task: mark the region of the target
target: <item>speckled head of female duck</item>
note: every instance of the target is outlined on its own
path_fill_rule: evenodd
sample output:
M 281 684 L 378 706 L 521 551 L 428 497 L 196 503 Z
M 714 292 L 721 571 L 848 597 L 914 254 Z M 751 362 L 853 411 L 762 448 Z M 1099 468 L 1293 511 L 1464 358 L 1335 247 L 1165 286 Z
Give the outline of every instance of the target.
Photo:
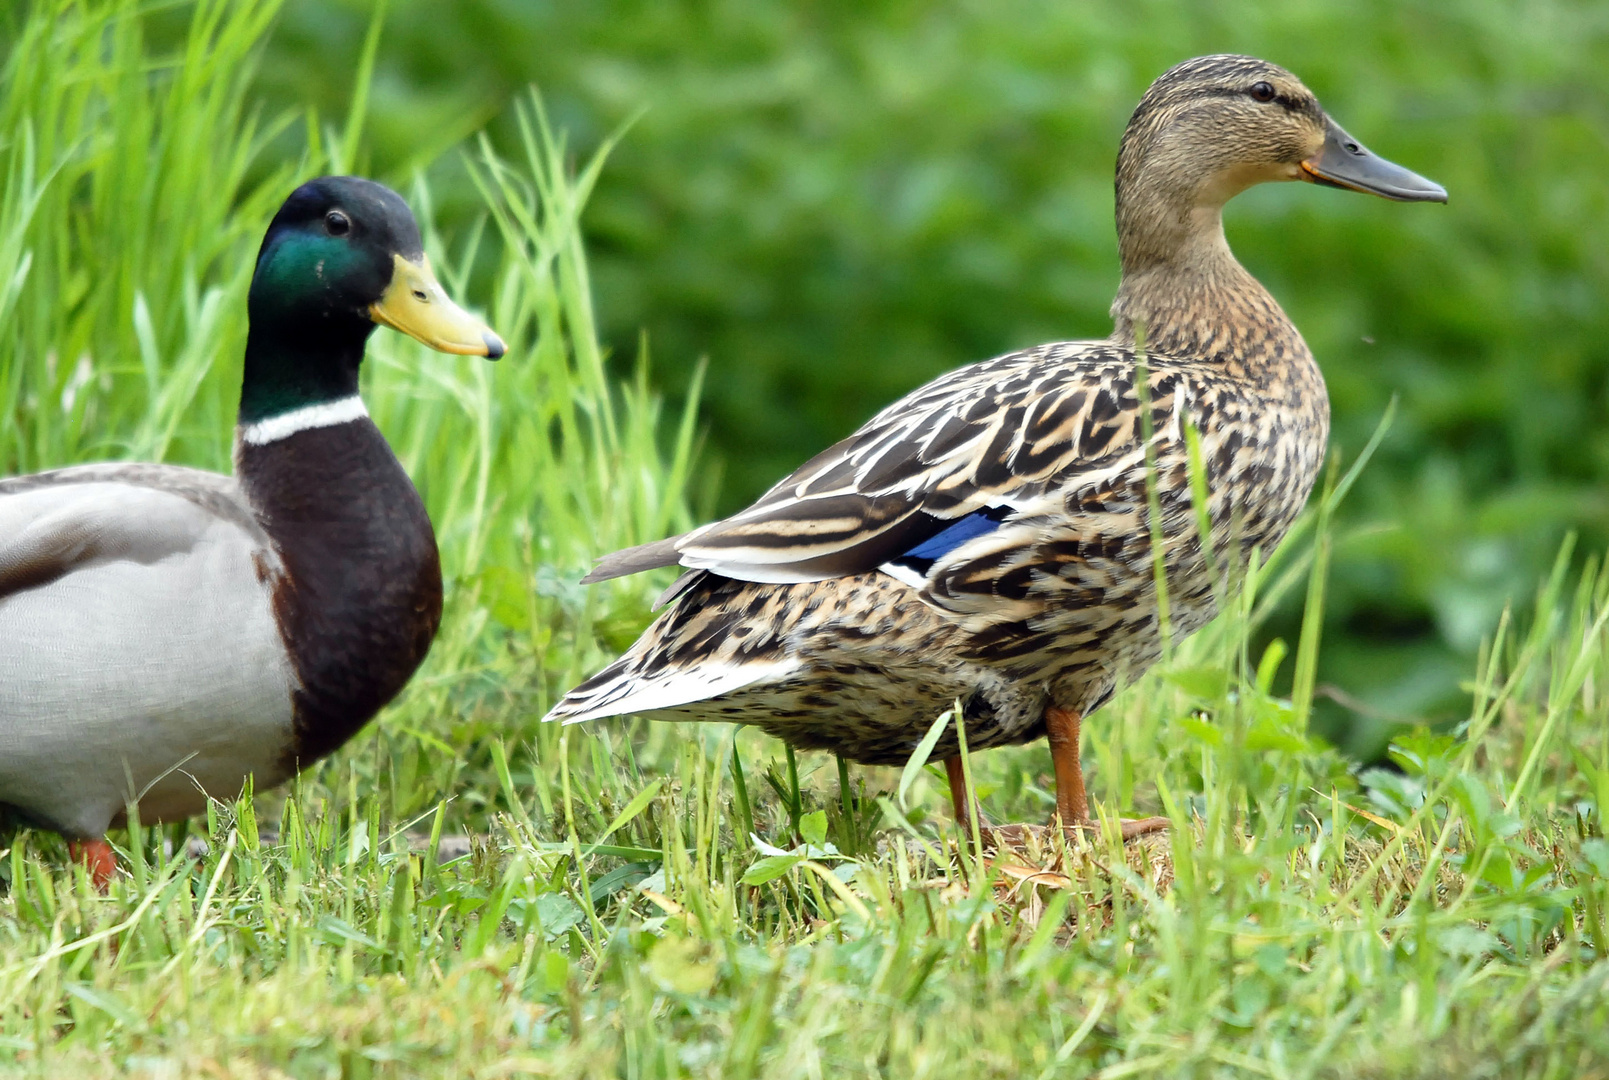
M 1050 343 L 959 369 L 918 388 L 785 478 L 748 509 L 683 535 L 604 557 L 587 582 L 675 563 L 689 569 L 662 598 L 671 606 L 620 659 L 567 694 L 548 715 L 571 723 L 616 714 L 753 723 L 796 746 L 831 750 L 856 762 L 902 763 L 957 701 L 970 749 L 1049 738 L 1063 823 L 1088 821 L 1078 750 L 1081 719 L 1160 657 L 1165 618 L 1175 642 L 1204 624 L 1252 549 L 1273 550 L 1307 499 L 1325 450 L 1329 409 L 1322 377 L 1305 343 L 1273 298 L 1231 255 L 1220 216 L 1231 196 L 1259 181 L 1304 180 L 1410 201 L 1446 199 L 1442 188 L 1371 154 L 1332 121 L 1290 72 L 1248 56 L 1191 59 L 1161 76 L 1144 95 L 1123 138 L 1115 184 L 1123 274 L 1109 339 Z M 957 722 L 941 728 L 931 752 L 948 760 L 958 814 L 965 814 Z M 1199 434 L 1209 505 L 1195 504 L 1187 423 Z M 1205 544 L 1198 530 L 1204 508 L 1212 533 Z M 1168 583 L 1163 607 L 1157 569 Z
M 134 803 L 146 823 L 195 814 L 210 797 L 233 798 L 249 775 L 265 789 L 339 746 L 402 688 L 429 649 L 441 615 L 442 587 L 434 535 L 423 504 L 357 395 L 366 340 L 377 324 L 390 325 L 443 352 L 500 357 L 505 345 L 485 325 L 450 301 L 434 278 L 412 215 L 397 194 L 364 178 L 326 177 L 301 185 L 267 228 L 252 280 L 234 478 L 165 464 L 109 463 L 0 480 L 0 815 L 56 830 L 73 840 L 99 880 L 114 866 L 102 835 Z
M 1116 339 L 1132 343 L 1138 329 L 1151 349 L 1190 355 L 1206 348 L 1223 348 L 1222 332 L 1246 304 L 1236 293 L 1263 291 L 1232 256 L 1223 233 L 1221 213 L 1228 200 L 1255 184 L 1273 181 L 1306 181 L 1402 201 L 1447 201 L 1444 188 L 1370 152 L 1326 114 L 1314 94 L 1286 69 L 1250 56 L 1212 55 L 1181 63 L 1154 81 L 1135 110 L 1122 139 L 1116 174 L 1116 218 L 1124 283 L 1112 307 Z

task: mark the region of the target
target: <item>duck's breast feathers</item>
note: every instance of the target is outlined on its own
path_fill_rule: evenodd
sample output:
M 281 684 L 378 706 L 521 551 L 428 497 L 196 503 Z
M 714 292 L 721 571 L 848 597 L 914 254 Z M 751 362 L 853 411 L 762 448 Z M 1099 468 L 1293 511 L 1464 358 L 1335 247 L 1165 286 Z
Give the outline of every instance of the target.
M 1051 509 L 1069 488 L 1094 486 L 1135 466 L 1143 428 L 1134 381 L 1135 361 L 1130 351 L 1107 343 L 1075 342 L 1042 346 L 957 370 L 921 388 L 879 413 L 856 433 L 810 460 L 746 510 L 676 539 L 631 550 L 601 564 L 592 579 L 671 562 L 748 581 L 784 583 L 817 580 L 886 568 L 945 559 L 1013 520 Z M 1184 378 L 1154 360 L 1148 384 L 1157 427 L 1177 426 L 1177 395 L 1189 392 Z
M 0 600 L 19 591 L 43 588 L 83 568 L 118 561 L 148 565 L 174 559 L 173 572 L 181 572 L 182 557 L 204 543 L 239 545 L 259 564 L 264 580 L 278 571 L 278 560 L 269 541 L 231 478 L 198 470 L 151 464 L 101 464 L 75 467 L 0 481 Z

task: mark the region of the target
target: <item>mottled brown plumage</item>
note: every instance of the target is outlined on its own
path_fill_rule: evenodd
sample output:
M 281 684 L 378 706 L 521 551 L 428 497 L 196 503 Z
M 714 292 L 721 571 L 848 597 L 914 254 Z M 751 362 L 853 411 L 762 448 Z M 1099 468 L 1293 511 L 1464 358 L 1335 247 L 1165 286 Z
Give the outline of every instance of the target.
M 692 569 L 668 594 L 672 606 L 622 658 L 568 694 L 549 715 L 572 721 L 622 713 L 753 723 L 797 746 L 828 749 L 859 762 L 904 761 L 938 714 L 960 699 L 973 749 L 1024 741 L 1044 735 L 1047 709 L 1086 715 L 1158 659 L 1162 644 L 1152 536 L 1160 536 L 1174 640 L 1203 626 L 1254 548 L 1277 545 L 1308 497 L 1327 443 L 1329 413 L 1323 379 L 1303 339 L 1268 292 L 1233 258 L 1222 233 L 1221 208 L 1228 198 L 1258 181 L 1301 178 L 1406 199 L 1445 199 L 1440 188 L 1365 152 L 1332 122 L 1294 75 L 1252 57 L 1216 56 L 1186 62 L 1157 79 L 1137 108 L 1123 139 L 1117 168 L 1116 207 L 1123 274 L 1108 340 L 1049 344 L 960 369 L 915 391 L 788 477 L 747 510 L 681 537 L 606 557 L 588 581 L 675 562 Z M 1208 491 L 1209 554 L 1192 499 L 1185 426 L 1199 433 Z M 958 749 L 952 727 L 934 751 L 942 757 Z M 1160 518 L 1150 520 L 1148 483 L 1154 483 Z

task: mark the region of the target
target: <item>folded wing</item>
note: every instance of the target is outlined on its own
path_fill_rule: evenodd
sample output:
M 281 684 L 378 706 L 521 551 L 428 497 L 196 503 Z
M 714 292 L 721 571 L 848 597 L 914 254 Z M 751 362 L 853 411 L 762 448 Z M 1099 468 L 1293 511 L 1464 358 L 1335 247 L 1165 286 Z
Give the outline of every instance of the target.
M 593 582 L 670 564 L 704 570 L 740 580 L 779 583 L 813 581 L 882 569 L 914 584 L 936 565 L 992 532 L 1055 509 L 1064 488 L 1092 486 L 1131 470 L 1140 451 L 1139 410 L 1133 382 L 1134 360 L 1128 352 L 1103 343 L 1078 342 L 1044 346 L 960 369 L 886 408 L 853 435 L 815 457 L 742 512 L 681 536 L 607 555 L 584 581 Z M 1170 414 L 1174 385 L 1152 377 L 1152 401 Z
M 149 564 L 187 552 L 204 539 L 232 536 L 268 555 L 271 550 L 267 538 L 238 497 L 231 478 L 179 467 L 111 464 L 70 468 L 0 482 L 0 599 L 22 591 L 45 587 L 82 568 L 116 561 Z

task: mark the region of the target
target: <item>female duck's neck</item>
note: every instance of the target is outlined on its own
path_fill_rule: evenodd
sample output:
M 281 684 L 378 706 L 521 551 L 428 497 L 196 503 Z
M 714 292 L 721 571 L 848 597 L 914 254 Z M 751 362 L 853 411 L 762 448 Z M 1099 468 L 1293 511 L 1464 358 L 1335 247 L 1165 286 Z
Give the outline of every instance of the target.
M 1143 219 L 1125 214 L 1120 200 L 1118 220 L 1123 279 L 1110 311 L 1114 320 L 1113 342 L 1131 347 L 1141 343 L 1147 350 L 1170 355 L 1247 363 L 1306 352 L 1299 334 L 1269 293 L 1235 259 L 1223 234 L 1220 207 L 1196 206 L 1178 212 L 1146 215 Z
M 283 438 L 305 428 L 340 423 L 367 415 L 358 396 L 358 381 L 366 340 L 374 324 L 359 326 L 324 325 L 302 332 L 252 326 L 247 339 L 238 423 L 240 436 L 244 442 L 261 444 Z

